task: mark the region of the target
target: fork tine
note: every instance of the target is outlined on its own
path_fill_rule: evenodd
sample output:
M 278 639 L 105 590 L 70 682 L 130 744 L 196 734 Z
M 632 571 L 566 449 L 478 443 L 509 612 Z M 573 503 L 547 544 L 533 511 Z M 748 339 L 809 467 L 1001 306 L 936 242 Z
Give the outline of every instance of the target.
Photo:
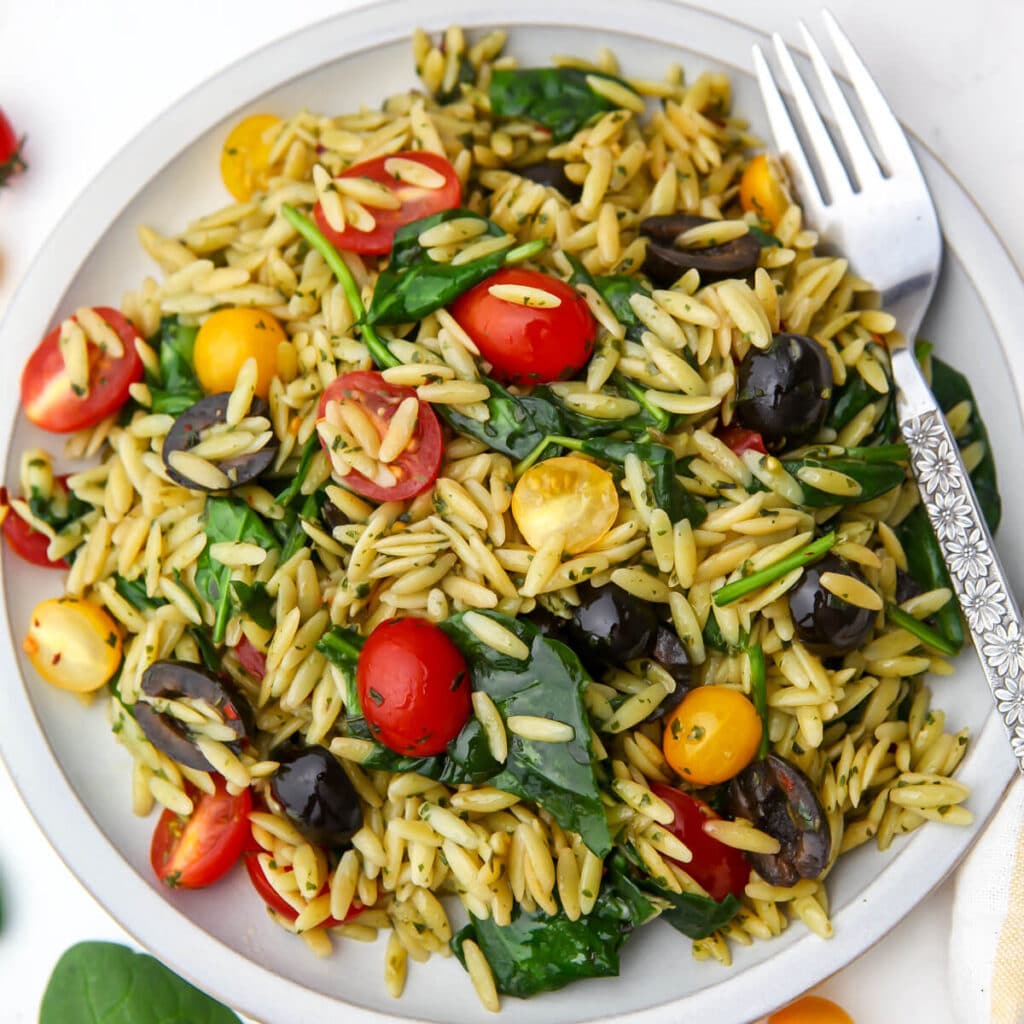
M 877 140 L 889 174 L 899 171 L 921 173 L 903 131 L 885 98 L 853 46 L 829 11 L 823 9 L 822 16 L 825 26 L 853 84 L 868 121 Z
M 789 173 L 806 213 L 814 220 L 822 218 L 825 205 L 784 102 L 778 89 L 774 77 L 760 46 L 756 45 L 752 47 L 752 55 L 759 86 L 776 146 L 786 163 Z
M 815 39 L 801 19 L 798 25 L 806 45 L 819 81 L 828 101 L 839 129 L 859 186 L 862 189 L 880 180 L 881 174 L 877 163 L 839 84 Z
M 812 98 L 783 39 L 777 32 L 772 37 L 783 72 L 790 86 L 810 144 L 822 173 L 832 201 L 850 194 L 852 190 L 845 170 Z

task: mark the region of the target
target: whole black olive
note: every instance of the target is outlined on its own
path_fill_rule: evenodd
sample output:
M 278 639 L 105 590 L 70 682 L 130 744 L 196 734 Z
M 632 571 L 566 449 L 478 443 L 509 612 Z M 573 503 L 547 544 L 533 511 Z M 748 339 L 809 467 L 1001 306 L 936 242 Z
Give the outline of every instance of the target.
M 775 754 L 768 754 L 764 759 L 753 762 L 730 782 L 726 796 L 726 805 L 731 816 L 749 819 L 755 827 L 777 839 L 781 845 L 779 853 L 771 855 L 747 852 L 746 857 L 768 884 L 790 887 L 802 879 L 817 879 L 829 864 L 831 849 L 831 830 L 824 810 L 808 777 L 794 765 Z
M 877 612 L 850 604 L 821 586 L 820 577 L 827 572 L 848 575 L 862 583 L 866 582 L 858 569 L 838 556 L 827 555 L 819 561 L 806 567 L 796 585 L 790 590 L 788 598 L 791 616 L 799 639 L 816 653 L 827 656 L 842 655 L 856 648 L 866 639 L 876 620 Z
M 721 244 L 690 248 L 678 248 L 674 243 L 677 237 L 692 228 L 713 222 L 712 219 L 693 215 L 676 214 L 648 217 L 640 223 L 640 232 L 648 237 L 643 270 L 656 285 L 668 288 L 684 273 L 691 268 L 698 270 L 702 283 L 706 284 L 734 277 L 746 277 L 756 269 L 759 260 L 761 245 L 753 235 L 746 234 Z
M 538 604 L 529 614 L 528 619 L 544 637 L 562 642 L 571 645 L 570 640 L 565 633 L 570 621 L 554 614 L 542 605 Z
M 599 588 L 585 587 L 580 589 L 581 603 L 572 610 L 572 619 L 565 621 L 565 631 L 574 649 L 588 665 L 603 668 L 609 663 L 621 663 L 644 654 L 648 651 L 658 625 L 657 616 L 652 605 L 631 595 L 613 583 Z
M 168 476 L 182 486 L 193 490 L 208 491 L 212 488 L 193 480 L 175 468 L 169 458 L 172 452 L 189 450 L 199 443 L 203 430 L 225 421 L 230 393 L 226 392 L 205 397 L 178 416 L 164 440 L 162 456 Z M 246 483 L 256 478 L 274 462 L 279 446 L 277 440 L 272 437 L 267 444 L 256 452 L 215 461 L 216 466 L 229 477 L 229 489 Z M 250 405 L 249 416 L 269 416 L 267 404 L 254 395 Z
M 811 438 L 820 430 L 825 418 L 833 385 L 832 369 L 823 349 L 814 339 L 799 334 L 776 334 L 767 349 L 751 348 L 740 363 L 738 377 L 738 392 L 735 407 L 735 418 L 741 426 L 760 433 L 770 451 L 779 451 Z
M 566 174 L 564 161 L 548 159 L 523 166 L 514 168 L 515 173 L 541 185 L 555 189 L 573 203 L 578 202 L 582 194 L 582 187 L 571 181 Z
M 281 763 L 269 782 L 271 794 L 288 817 L 311 842 L 328 847 L 345 846 L 362 824 L 362 810 L 354 787 L 336 759 L 325 747 L 317 745 L 306 747 L 288 745 L 274 750 L 270 756 Z
M 199 665 L 176 661 L 158 661 L 149 666 L 142 675 L 141 691 L 149 697 L 173 699 L 184 697 L 203 702 L 216 712 L 223 723 L 231 729 L 238 740 L 244 739 L 252 728 L 252 710 L 247 701 L 229 683 L 218 678 Z M 136 720 L 151 743 L 174 760 L 188 767 L 203 771 L 213 770 L 211 765 L 195 744 L 187 725 L 167 713 L 159 712 L 147 702 L 139 701 L 132 707 Z

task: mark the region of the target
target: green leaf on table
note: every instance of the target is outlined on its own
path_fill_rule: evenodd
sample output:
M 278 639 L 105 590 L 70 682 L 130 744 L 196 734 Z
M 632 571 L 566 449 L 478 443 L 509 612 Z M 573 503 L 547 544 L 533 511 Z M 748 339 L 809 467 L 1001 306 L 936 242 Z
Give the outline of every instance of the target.
M 616 108 L 617 104 L 594 90 L 587 80 L 602 79 L 633 92 L 624 81 L 614 76 L 572 68 L 535 68 L 531 69 L 502 69 L 493 71 L 489 88 L 491 112 L 494 116 L 504 118 L 524 118 L 535 122 L 550 130 L 556 142 L 570 137 L 594 116 Z
M 63 954 L 54 969 L 43 997 L 38 1024 L 239 1024 L 239 1019 L 234 1013 L 175 974 L 152 957 L 118 944 L 106 942 L 82 942 L 73 946 Z
M 178 416 L 204 397 L 204 393 L 194 370 L 193 353 L 198 327 L 184 325 L 174 316 L 163 318 L 158 335 L 148 342 L 156 349 L 160 367 L 159 378 L 147 370 L 146 379 L 152 400 L 151 412 Z
M 597 856 L 604 856 L 612 846 L 594 767 L 589 721 L 581 693 L 590 680 L 575 654 L 565 645 L 542 636 L 533 624 L 494 612 L 481 612 L 518 636 L 530 650 L 525 661 L 498 652 L 480 641 L 465 624 L 462 612 L 442 625 L 467 660 L 474 690 L 482 690 L 490 696 L 504 720 L 513 715 L 548 718 L 572 726 L 574 736 L 567 742 L 538 742 L 510 733 L 508 758 L 502 770 L 489 781 L 491 785 L 532 801 L 547 810 L 564 829 L 578 831 L 586 844 Z

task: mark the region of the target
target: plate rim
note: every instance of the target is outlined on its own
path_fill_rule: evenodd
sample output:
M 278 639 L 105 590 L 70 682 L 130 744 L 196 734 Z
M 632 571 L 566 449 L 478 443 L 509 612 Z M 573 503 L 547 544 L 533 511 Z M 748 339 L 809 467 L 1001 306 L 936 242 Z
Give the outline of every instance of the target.
M 567 0 L 553 14 L 541 0 L 522 0 L 512 17 L 493 0 L 478 3 L 471 0 L 430 0 L 417 6 L 414 18 L 401 0 L 364 4 L 296 30 L 262 46 L 202 82 L 157 114 L 148 124 L 111 157 L 74 200 L 72 211 L 92 207 L 87 223 L 99 221 L 98 231 L 81 233 L 82 240 L 58 253 L 60 240 L 77 228 L 83 216 L 59 220 L 44 242 L 15 293 L 0 328 L 0 342 L 24 320 L 40 320 L 28 308 L 36 290 L 54 300 L 42 303 L 46 311 L 52 310 L 108 227 L 181 150 L 176 133 L 164 140 L 159 130 L 169 117 L 186 112 L 212 92 L 229 93 L 229 103 L 207 103 L 197 128 L 196 119 L 185 119 L 191 127 L 182 130 L 190 139 L 200 135 L 234 110 L 243 108 L 263 93 L 279 88 L 295 77 L 376 46 L 406 37 L 417 20 L 433 29 L 455 20 L 468 27 L 497 23 L 499 16 L 512 27 L 569 26 L 582 23 L 564 13 L 570 9 L 586 15 L 587 23 L 617 34 L 647 39 L 657 38 L 648 32 L 603 23 L 613 17 L 611 0 Z M 52 751 L 8 645 L 3 649 L 4 667 L 13 668 L 20 685 L 15 690 L 23 737 L 12 727 L 17 714 L 0 719 L 0 752 L 7 762 L 16 788 L 65 865 L 116 920 L 144 947 L 162 950 L 159 955 L 184 976 L 197 980 L 189 961 L 181 962 L 187 948 L 182 945 L 178 956 L 163 953 L 162 943 L 141 940 L 125 920 L 122 904 L 131 904 L 131 899 L 118 901 L 118 910 L 111 909 L 107 876 L 112 884 L 123 886 L 125 873 L 151 905 L 156 894 L 135 872 L 85 808 Z M 287 1009 L 274 1012 L 295 1013 L 297 993 L 311 998 L 309 1012 L 329 1006 L 346 1009 L 352 1022 L 395 1020 L 391 1015 L 341 1001 L 269 970 L 201 928 L 160 898 L 157 918 L 168 915 L 168 923 L 180 926 L 180 918 L 188 922 L 188 929 L 197 933 L 188 949 L 195 952 L 196 937 L 217 947 L 219 957 L 229 956 L 235 965 L 264 976 L 253 991 L 258 991 L 270 981 L 288 991 Z M 840 961 L 817 981 L 848 963 L 894 926 L 952 870 L 984 827 L 981 823 L 968 831 L 966 841 L 956 832 L 943 845 L 953 848 L 952 860 L 939 871 L 930 873 L 928 890 L 912 898 L 902 899 L 896 917 L 880 928 L 866 930 L 870 937 L 865 943 L 848 924 L 845 939 L 832 938 L 830 948 L 841 950 Z M 348 30 L 357 27 L 364 45 L 347 46 L 320 60 L 294 59 L 283 73 L 276 69 L 269 84 L 265 73 L 255 75 L 259 80 L 252 89 L 238 88 L 267 55 L 302 49 L 307 40 L 343 25 Z M 682 26 L 703 20 L 740 32 L 749 42 L 764 38 L 762 32 L 739 19 L 670 0 L 633 0 L 631 12 L 657 12 L 672 19 L 673 39 Z M 71 842 L 65 835 L 55 836 L 68 813 L 92 827 L 92 847 L 119 863 L 104 867 L 103 881 L 72 866 L 64 852 Z M 678 1011 L 721 1010 L 720 986 L 713 983 L 682 998 L 615 1017 L 617 1021 L 632 1024 L 653 1024 Z M 49 778 L 55 775 L 67 788 L 54 807 L 40 817 L 39 806 L 45 796 L 52 797 L 46 787 L 28 778 L 26 761 L 10 757 L 10 750 L 38 748 L 36 740 L 50 753 Z M 989 236 L 995 239 L 1008 267 L 1016 287 L 1021 288 L 1020 272 L 997 231 L 957 178 L 919 139 L 915 139 L 949 178 Z M 743 1003 L 743 992 L 764 994 L 763 974 L 778 974 L 778 957 L 771 957 L 728 979 L 729 1000 Z M 991 287 L 983 287 L 971 273 L 972 260 L 961 261 L 1001 344 L 1001 334 L 993 318 Z M 93 205 L 85 201 L 103 191 L 119 175 L 133 182 L 130 190 L 121 190 L 121 198 Z M 987 751 L 1000 724 L 991 713 L 972 746 L 972 752 Z M 912 851 L 911 843 L 904 843 L 878 876 L 860 895 L 871 894 L 895 863 Z M 695 41 L 689 47 L 743 75 L 750 74 L 744 67 L 711 56 Z M 0 457 L 6 463 L 13 430 L 13 426 L 0 432 Z M 821 942 L 808 934 L 779 954 L 794 958 L 809 939 Z M 13 644 L 5 601 L 0 601 L 0 628 L 5 627 L 9 644 Z M 1022 375 L 1011 362 L 1018 403 L 1021 408 Z M 215 995 L 220 984 L 201 978 L 198 984 Z M 1008 751 L 1005 783 L 1014 774 Z M 47 269 L 57 274 L 59 283 L 44 280 Z M 131 161 L 147 148 L 152 150 L 146 160 Z M 399 16 L 394 27 L 387 16 L 393 11 Z M 246 1000 L 237 1000 L 232 992 L 231 1004 L 242 1006 Z M 3 576 L 5 555 L 0 557 L 0 580 Z M 995 811 L 1001 797 L 994 802 L 985 818 Z M 257 1016 L 267 1012 L 267 1005 L 256 1008 Z M 234 970 L 236 987 L 245 984 Z M 790 997 L 776 992 L 779 1004 Z M 1001 732 L 994 738 L 1005 745 Z M 3 387 L 12 392 L 10 380 Z M 159 165 L 150 168 L 159 155 Z M 412 1022 L 421 1018 L 402 1017 Z M 245 96 L 240 104 L 234 97 Z

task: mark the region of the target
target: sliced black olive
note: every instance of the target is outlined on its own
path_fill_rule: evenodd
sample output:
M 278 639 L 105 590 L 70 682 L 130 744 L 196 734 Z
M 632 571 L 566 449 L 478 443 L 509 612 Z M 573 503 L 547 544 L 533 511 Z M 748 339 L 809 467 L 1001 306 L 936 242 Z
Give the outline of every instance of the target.
M 328 847 L 345 846 L 362 824 L 362 810 L 354 787 L 336 759 L 325 747 L 317 745 L 306 747 L 287 745 L 274 750 L 269 756 L 280 763 L 270 782 L 271 794 L 286 815 L 311 842 Z
M 788 597 L 790 612 L 799 639 L 816 653 L 826 656 L 842 655 L 858 647 L 866 639 L 876 620 L 877 612 L 850 604 L 821 586 L 820 579 L 824 573 L 838 573 L 850 576 L 866 584 L 863 576 L 857 568 L 840 557 L 831 554 L 806 567 L 797 583 L 791 590 Z
M 329 499 L 325 499 L 321 511 L 321 516 L 325 524 L 331 531 L 337 527 L 349 524 L 349 520 L 339 508 Z
M 723 243 L 696 248 L 679 248 L 674 245 L 675 239 L 686 231 L 703 224 L 712 223 L 712 219 L 693 215 L 675 214 L 649 217 L 640 223 L 640 233 L 649 237 L 643 268 L 648 277 L 657 285 L 668 288 L 690 269 L 698 270 L 702 283 L 706 284 L 734 277 L 745 277 L 755 270 L 759 260 L 761 245 L 753 235 L 747 234 Z
M 825 812 L 809 779 L 800 769 L 774 753 L 752 763 L 733 779 L 728 788 L 726 799 L 728 812 L 734 817 L 747 818 L 756 827 L 777 839 L 781 845 L 779 853 L 773 855 L 749 853 L 745 854 L 756 870 L 769 884 L 790 887 L 802 879 L 817 879 L 829 864 L 831 849 L 831 831 Z
M 185 697 L 208 704 L 235 734 L 238 741 L 244 739 L 252 727 L 252 710 L 244 698 L 201 666 L 186 662 L 158 661 L 147 668 L 142 677 L 141 691 L 149 697 L 172 699 Z M 133 709 L 137 721 L 152 744 L 179 763 L 198 770 L 209 771 L 212 767 L 193 741 L 186 726 L 171 715 L 159 712 L 146 702 L 138 701 Z
M 896 577 L 895 599 L 897 604 L 901 604 L 906 601 L 922 593 L 923 589 L 919 583 L 909 573 L 897 568 Z
M 770 450 L 779 451 L 811 438 L 820 430 L 825 418 L 833 385 L 832 368 L 821 345 L 811 338 L 796 334 L 776 334 L 767 349 L 751 348 L 740 362 L 735 417 L 740 426 L 760 433 Z
M 650 656 L 670 674 L 677 684 L 676 694 L 681 698 L 691 683 L 691 666 L 687 653 L 674 628 L 661 623 L 657 628 Z
M 599 588 L 589 587 L 581 588 L 579 605 L 572 609 L 572 618 L 565 622 L 565 631 L 573 648 L 587 665 L 603 668 L 610 662 L 619 664 L 644 654 L 648 651 L 658 625 L 657 616 L 652 605 L 631 595 L 613 583 Z
M 205 397 L 177 417 L 164 442 L 162 456 L 168 476 L 177 483 L 190 489 L 207 491 L 212 489 L 186 476 L 171 465 L 169 457 L 173 451 L 187 451 L 197 445 L 204 430 L 225 421 L 230 393 L 226 392 Z M 230 487 L 238 486 L 256 478 L 272 464 L 278 449 L 277 439 L 272 437 L 259 451 L 215 462 L 217 466 L 230 478 Z M 254 396 L 250 406 L 250 416 L 268 416 L 268 408 L 264 400 Z
M 521 176 L 544 186 L 552 188 L 559 192 L 573 203 L 578 202 L 582 194 L 582 187 L 571 181 L 566 174 L 564 162 L 552 159 L 547 159 L 523 166 L 514 168 L 515 173 Z

